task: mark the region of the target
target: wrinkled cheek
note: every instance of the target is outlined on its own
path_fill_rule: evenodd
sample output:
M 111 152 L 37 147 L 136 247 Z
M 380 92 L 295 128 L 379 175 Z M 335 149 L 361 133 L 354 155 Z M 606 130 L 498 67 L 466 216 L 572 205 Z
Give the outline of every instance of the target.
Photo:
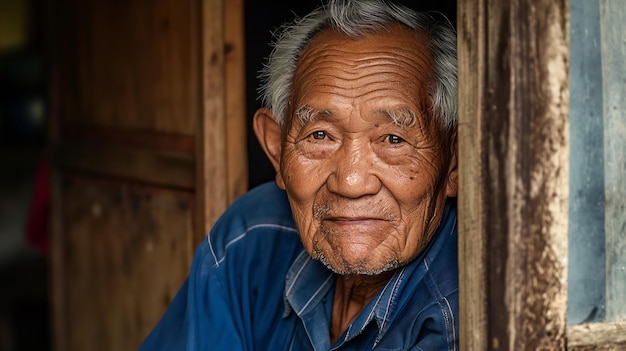
M 288 185 L 290 185 L 294 176 L 293 174 L 292 163 L 289 158 L 290 157 L 283 155 L 281 160 L 280 171 L 281 175 L 283 178 L 284 182 Z
M 299 201 L 305 202 L 312 199 L 316 191 L 320 188 L 322 179 L 319 175 L 319 166 L 306 159 L 297 158 L 295 159 L 286 159 L 281 166 L 281 175 L 286 185 L 289 194 L 294 197 Z
M 317 230 L 314 220 L 307 214 L 296 211 L 294 213 L 294 219 L 299 232 L 302 243 L 307 251 L 312 254 L 313 248 L 315 241 L 319 239 L 316 234 Z
M 435 192 L 439 182 L 436 171 L 428 167 L 422 167 L 416 166 L 396 172 L 396 180 L 394 189 L 398 189 L 394 192 L 400 202 L 406 203 L 404 202 L 414 203 L 424 201 L 424 196 L 428 195 L 429 196 Z
M 298 192 L 287 188 L 290 206 L 292 210 L 292 216 L 300 234 L 301 239 L 305 245 L 309 245 L 304 241 L 309 241 L 311 237 L 311 233 L 315 230 L 315 225 L 316 223 L 313 217 L 313 209 L 312 202 L 305 197 L 301 196 Z

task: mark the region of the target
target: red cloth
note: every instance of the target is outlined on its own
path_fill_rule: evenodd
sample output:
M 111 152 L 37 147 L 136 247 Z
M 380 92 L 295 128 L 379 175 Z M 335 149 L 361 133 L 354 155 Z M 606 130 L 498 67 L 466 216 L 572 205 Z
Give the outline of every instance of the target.
M 28 214 L 25 230 L 26 242 L 30 245 L 34 247 L 44 255 L 48 255 L 49 245 L 49 219 L 50 197 L 50 188 L 49 165 L 47 156 L 44 152 L 40 159 L 36 175 L 34 187 L 31 207 Z

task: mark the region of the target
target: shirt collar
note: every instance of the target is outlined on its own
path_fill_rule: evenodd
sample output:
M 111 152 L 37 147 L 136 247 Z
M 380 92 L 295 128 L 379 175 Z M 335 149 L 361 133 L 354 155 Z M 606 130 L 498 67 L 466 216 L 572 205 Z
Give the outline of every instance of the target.
M 286 276 L 286 280 L 284 296 L 285 302 L 285 309 L 283 317 L 287 317 L 293 310 L 300 317 L 309 310 L 317 306 L 328 292 L 334 282 L 335 275 L 320 262 L 311 258 L 311 256 L 303 249 L 291 266 Z

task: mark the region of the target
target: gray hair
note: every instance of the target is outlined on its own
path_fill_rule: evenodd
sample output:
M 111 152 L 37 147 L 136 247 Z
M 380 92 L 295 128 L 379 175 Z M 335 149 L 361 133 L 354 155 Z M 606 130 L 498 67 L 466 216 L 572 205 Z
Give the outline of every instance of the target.
M 412 28 L 415 32 L 427 34 L 430 40 L 430 51 L 433 62 L 433 83 L 429 93 L 433 115 L 440 119 L 441 126 L 446 130 L 452 130 L 456 124 L 457 114 L 457 77 L 456 32 L 447 20 L 438 20 L 429 14 L 416 12 L 405 7 L 382 0 L 330 0 L 327 5 L 319 8 L 304 17 L 284 26 L 280 29 L 273 46 L 273 50 L 266 64 L 260 72 L 261 84 L 259 93 L 265 107 L 271 109 L 278 123 L 283 126 L 292 92 L 292 82 L 297 63 L 306 46 L 316 34 L 326 29 L 333 29 L 355 38 L 371 33 L 383 30 L 391 24 L 399 23 Z

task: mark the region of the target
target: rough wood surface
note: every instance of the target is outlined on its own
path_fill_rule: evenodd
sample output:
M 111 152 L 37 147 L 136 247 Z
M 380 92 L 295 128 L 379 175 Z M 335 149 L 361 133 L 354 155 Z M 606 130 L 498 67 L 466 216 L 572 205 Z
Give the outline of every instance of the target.
M 227 138 L 227 157 L 228 200 L 229 204 L 245 192 L 248 188 L 247 146 L 246 89 L 245 45 L 244 36 L 244 0 L 229 0 L 224 2 L 224 15 L 225 85 L 226 111 L 225 111 Z
M 67 141 L 59 144 L 55 158 L 55 163 L 66 170 L 79 171 L 106 177 L 113 177 L 158 185 L 170 188 L 186 189 L 191 190 L 195 189 L 195 177 L 196 173 L 194 160 L 192 156 L 180 153 L 156 150 L 149 148 L 133 148 L 111 144 L 106 144 L 95 142 L 85 142 Z
M 156 151 L 167 151 L 192 156 L 196 153 L 195 136 L 184 134 L 174 134 L 170 133 L 117 129 L 84 127 L 73 125 L 63 125 L 60 131 L 63 134 L 59 137 L 63 140 L 69 140 L 83 142 L 92 142 L 115 145 L 134 148 L 149 149 Z
M 597 351 L 604 350 L 609 351 L 626 350 L 626 322 L 614 322 L 612 323 L 598 323 L 578 325 L 569 327 L 567 333 L 568 343 L 568 351 Z
M 202 86 L 202 104 L 203 108 L 199 123 L 200 127 L 197 136 L 197 157 L 198 161 L 197 174 L 197 204 L 199 211 L 196 229 L 199 237 L 207 234 L 215 222 L 228 206 L 228 177 L 226 108 L 225 103 L 226 96 L 224 62 L 224 4 L 222 0 L 206 0 L 201 3 L 201 12 L 202 34 L 201 38 Z
M 49 5 L 54 8 L 52 71 L 53 76 L 51 141 L 54 160 L 52 259 L 54 341 L 56 350 L 133 350 L 154 324 L 188 272 L 193 250 L 228 204 L 247 188 L 245 133 L 245 88 L 243 82 L 243 2 L 218 0 L 197 1 L 183 0 L 132 0 L 128 1 L 61 0 Z M 75 178 L 86 177 L 62 190 L 60 179 Z M 127 250 L 140 250 L 135 258 Z
M 567 255 L 568 173 L 568 8 L 566 0 L 553 1 L 514 2 L 483 0 L 472 2 L 461 2 L 459 7 L 460 119 L 459 123 L 461 183 L 461 221 L 472 220 L 461 225 L 461 268 L 462 316 L 462 347 L 471 350 L 557 350 L 565 348 L 565 316 L 566 298 L 565 267 Z M 480 255 L 480 259 L 467 257 L 473 254 Z
M 196 228 L 199 237 L 208 233 L 215 222 L 231 202 L 247 190 L 248 182 L 246 147 L 245 82 L 244 72 L 243 1 L 206 0 L 202 2 L 201 11 L 202 34 L 201 38 L 202 108 L 197 136 L 197 158 L 198 162 L 197 187 L 199 213 Z
M 513 2 L 511 14 L 511 59 L 512 113 L 514 120 L 510 130 L 515 136 L 513 151 L 515 155 L 510 176 L 516 175 L 517 180 L 508 188 L 513 199 L 511 208 L 513 217 L 509 229 L 513 234 L 509 239 L 509 256 L 507 264 L 507 300 L 511 313 L 509 324 L 510 350 L 556 350 L 565 348 L 565 336 L 567 239 L 569 156 L 569 125 L 568 121 L 569 87 L 569 15 L 568 0 L 546 0 L 535 2 Z
M 198 12 L 196 2 L 189 0 L 180 1 L 176 0 L 91 1 L 61 0 L 58 4 L 60 36 L 59 51 L 63 56 L 63 60 L 59 62 L 64 72 L 62 84 L 62 118 L 66 123 L 104 127 L 156 131 L 193 135 L 196 130 L 199 107 L 197 95 L 200 76 L 197 52 L 199 30 L 195 18 Z
M 68 176 L 63 179 L 63 194 L 64 204 L 62 213 L 66 238 L 64 264 L 67 282 L 66 326 L 69 331 L 68 340 L 69 350 L 135 350 L 160 318 L 188 274 L 192 255 L 192 235 L 193 195 L 188 192 L 177 192 L 119 182 L 102 181 L 93 178 L 75 177 Z
M 486 238 L 484 230 L 486 215 L 481 195 L 485 190 L 484 160 L 479 150 L 483 149 L 484 140 L 482 114 L 485 97 L 484 79 L 487 74 L 485 55 L 486 51 L 486 2 L 474 2 L 464 1 L 458 3 L 458 54 L 459 100 L 458 120 L 459 182 L 460 190 L 458 198 L 459 245 L 460 331 L 461 349 L 466 350 L 487 350 L 486 289 Z

